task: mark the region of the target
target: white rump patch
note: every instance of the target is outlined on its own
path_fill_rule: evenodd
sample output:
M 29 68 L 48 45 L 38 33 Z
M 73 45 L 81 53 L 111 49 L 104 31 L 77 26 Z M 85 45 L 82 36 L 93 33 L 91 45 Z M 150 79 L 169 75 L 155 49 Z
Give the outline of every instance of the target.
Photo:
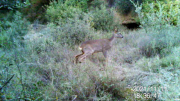
M 79 50 L 82 50 L 81 46 L 80 48 L 79 46 Z

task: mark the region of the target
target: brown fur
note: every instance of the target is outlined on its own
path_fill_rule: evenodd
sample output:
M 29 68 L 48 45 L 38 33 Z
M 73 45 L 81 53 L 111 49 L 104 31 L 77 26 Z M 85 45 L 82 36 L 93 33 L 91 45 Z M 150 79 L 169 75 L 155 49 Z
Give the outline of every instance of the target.
M 112 34 L 114 35 L 112 37 L 108 39 L 104 39 L 92 40 L 86 41 L 81 44 L 80 48 L 82 52 L 81 54 L 77 55 L 76 56 L 76 64 L 79 60 L 81 62 L 82 60 L 88 56 L 94 54 L 92 53 L 102 52 L 105 58 L 107 58 L 107 52 L 110 48 L 111 49 L 112 46 L 114 41 L 115 41 L 116 38 L 122 38 L 124 37 L 120 34 L 117 34 L 117 33 L 115 30 L 116 34 Z

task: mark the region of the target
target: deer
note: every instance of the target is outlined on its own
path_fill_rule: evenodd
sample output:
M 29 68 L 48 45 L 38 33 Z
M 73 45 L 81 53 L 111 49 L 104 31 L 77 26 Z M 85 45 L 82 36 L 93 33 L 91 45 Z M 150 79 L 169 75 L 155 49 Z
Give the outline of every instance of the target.
M 108 59 L 107 54 L 108 50 L 110 50 L 114 43 L 117 38 L 123 38 L 123 35 L 119 32 L 116 30 L 115 30 L 111 38 L 107 39 L 105 39 L 91 40 L 83 42 L 80 46 L 79 49 L 82 53 L 75 56 L 76 65 L 79 61 L 81 63 L 86 57 L 95 53 L 102 52 L 107 62 L 108 61 L 107 57 Z

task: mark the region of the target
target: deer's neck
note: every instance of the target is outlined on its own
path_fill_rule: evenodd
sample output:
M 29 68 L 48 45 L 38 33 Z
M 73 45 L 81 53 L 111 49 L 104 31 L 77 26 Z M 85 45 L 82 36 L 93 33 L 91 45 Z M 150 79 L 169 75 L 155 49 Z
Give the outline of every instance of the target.
M 114 33 L 113 35 L 110 39 L 109 37 L 110 45 L 112 46 L 116 39 Z

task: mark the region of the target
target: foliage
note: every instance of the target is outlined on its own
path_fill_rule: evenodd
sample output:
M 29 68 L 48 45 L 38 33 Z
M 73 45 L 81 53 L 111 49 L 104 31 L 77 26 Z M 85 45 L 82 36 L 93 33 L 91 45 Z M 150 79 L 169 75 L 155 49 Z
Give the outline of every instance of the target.
M 116 25 L 116 23 L 115 23 L 113 18 L 114 18 L 113 16 L 114 12 L 113 14 L 113 9 L 109 8 L 111 9 L 107 10 L 108 8 L 107 9 L 105 5 L 101 5 L 99 9 L 98 7 L 91 11 L 90 14 L 91 15 L 90 20 L 91 26 L 97 30 L 100 30 L 109 31 L 114 29 Z
M 148 12 L 144 12 L 143 9 L 142 5 L 138 6 L 139 5 L 135 5 L 136 7 L 136 12 L 137 12 L 140 19 L 141 27 L 145 29 L 146 33 L 144 34 L 144 38 L 140 38 L 139 44 L 142 54 L 148 57 L 143 58 L 137 62 L 137 65 L 141 67 L 141 66 L 144 67 L 144 70 L 149 71 L 155 73 L 155 72 L 160 74 L 163 78 L 158 80 L 158 85 L 162 87 L 166 87 L 166 90 L 158 90 L 159 95 L 158 99 L 161 100 L 171 100 L 178 99 L 179 97 L 178 93 L 180 89 L 174 89 L 179 86 L 177 85 L 179 82 L 179 61 L 180 63 L 179 55 L 180 37 L 179 22 L 179 18 L 176 19 L 177 25 L 178 26 L 174 26 L 174 25 L 169 18 L 170 17 L 175 16 L 179 13 L 176 14 L 174 12 L 172 6 L 167 12 L 165 6 L 159 2 L 158 1 L 156 6 L 155 7 L 153 3 L 147 5 L 150 7 L 150 11 L 149 9 Z M 178 11 L 179 12 L 179 8 Z
M 52 22 L 57 23 L 60 21 L 62 23 L 66 23 L 66 21 L 72 19 L 76 17 L 74 16 L 81 15 L 83 16 L 83 11 L 87 11 L 87 0 L 80 0 L 82 1 L 74 0 L 68 0 L 64 1 L 64 2 L 59 0 L 58 2 L 56 1 L 51 2 L 49 6 L 48 5 L 46 13 L 47 15 L 47 19 Z
M 78 2 L 75 6 L 74 2 L 76 1 L 72 2 L 70 1 L 72 0 L 67 0 L 63 2 L 63 1 L 56 2 L 56 1 L 51 2 L 47 9 L 47 17 L 49 20 L 50 21 L 57 24 L 58 23 L 62 23 L 64 24 L 71 21 L 76 20 L 77 16 L 78 17 L 81 19 L 83 19 L 83 17 L 88 13 L 82 12 L 84 11 L 82 7 L 77 5 L 81 5 L 81 2 L 86 2 L 84 1 Z M 104 5 L 103 4 L 95 8 L 91 8 L 91 10 L 88 14 L 92 17 L 89 17 L 88 22 L 89 23 L 92 25 L 90 26 L 98 30 L 106 30 L 104 31 L 112 30 L 114 28 L 115 24 L 113 20 L 113 9 L 106 10 L 109 9 Z M 90 3 L 93 4 L 93 2 Z
M 54 35 L 53 35 L 56 41 L 61 43 L 62 44 L 68 44 L 69 46 L 73 46 L 77 44 L 79 44 L 84 41 L 91 38 L 91 34 L 93 33 L 93 29 L 91 28 L 89 23 L 87 23 L 88 21 L 88 16 L 84 16 L 84 18 L 79 18 L 78 16 L 74 19 L 76 20 L 71 20 L 66 22 L 66 24 L 60 22 L 59 24 L 60 28 L 52 27 L 52 31 L 55 32 Z
M 19 8 L 23 8 L 29 5 L 30 5 L 30 4 L 29 0 L 25 0 L 25 2 L 23 2 L 20 0 L 15 0 L 17 1 L 11 0 L 4 0 L 0 1 L 1 6 L 0 7 L 1 8 L 8 9 L 9 10 L 13 10 Z
M 25 40 L 24 39 L 25 44 L 24 48 L 20 47 L 11 51 L 7 54 L 11 55 L 5 57 L 7 58 L 3 58 L 3 54 L 6 52 L 0 54 L 1 64 L 3 64 L 3 68 L 0 67 L 1 71 L 5 70 L 3 73 L 2 80 L 5 80 L 7 75 L 10 76 L 12 73 L 16 75 L 12 82 L 10 83 L 8 87 L 4 88 L 5 89 L 4 93 L 7 99 L 11 100 L 16 98 L 21 97 L 21 99 L 36 100 L 48 100 L 52 99 L 57 100 L 61 100 L 84 99 L 91 99 L 100 100 L 111 99 L 115 98 L 112 91 L 118 92 L 120 88 L 116 89 L 116 85 L 115 87 L 114 84 L 111 85 L 112 82 L 118 84 L 116 80 L 111 79 L 109 75 L 113 75 L 104 73 L 100 74 L 98 72 L 100 71 L 92 71 L 98 68 L 97 66 L 89 62 L 87 65 L 75 65 L 72 63 L 74 54 L 72 50 L 65 45 L 61 45 L 61 41 L 57 41 L 55 35 L 57 30 L 53 31 L 53 27 L 58 26 L 51 24 L 41 29 L 37 31 L 31 27 L 29 33 L 24 36 Z M 120 93 L 116 93 L 117 96 L 122 94 Z M 19 75 L 21 71 L 22 75 Z M 20 82 L 22 77 L 22 83 Z M 21 70 L 19 71 L 17 67 Z M 93 68 L 89 67 L 93 66 Z
M 179 47 L 175 47 L 171 49 L 171 53 L 167 56 L 162 58 L 158 58 L 160 57 L 158 56 L 151 58 L 143 58 L 143 59 L 138 61 L 136 65 L 140 66 L 140 67 L 142 66 L 145 71 L 149 71 L 155 73 L 155 72 L 162 76 L 162 77 L 163 78 L 159 79 L 158 84 L 160 88 L 156 91 L 158 94 L 158 99 L 161 100 L 167 100 L 178 99 L 179 97 L 178 92 L 180 91 L 179 86 L 178 84 L 180 83 L 179 78 L 180 73 L 179 69 L 180 65 L 179 51 Z
M 88 10 L 88 1 L 91 1 L 89 0 L 65 0 L 64 3 L 65 5 L 69 6 L 73 6 L 73 7 L 81 9 L 83 12 L 87 12 Z M 59 0 L 59 2 L 60 2 L 60 1 Z
M 144 39 L 141 40 L 139 44 L 142 46 L 140 46 L 142 51 L 144 55 L 149 56 L 147 57 L 153 56 L 157 54 L 161 54 L 159 55 L 163 57 L 169 53 L 171 48 L 175 46 L 179 45 L 180 39 L 179 34 L 178 34 L 180 31 L 178 28 L 179 27 L 172 26 L 168 26 L 166 27 L 160 29 L 162 30 L 155 30 L 149 31 L 148 29 L 148 34 L 146 34 L 148 38 Z
M 81 15 L 81 10 L 77 8 L 67 6 L 60 3 L 59 3 L 52 2 L 48 8 L 47 9 L 47 16 L 50 21 L 56 23 L 60 22 L 59 21 L 63 23 L 66 23 L 66 21 L 73 18 L 78 15 Z M 52 6 L 53 4 L 54 3 L 54 6 Z
M 144 1 L 143 5 L 142 8 L 143 6 L 142 12 L 150 14 L 151 11 L 151 13 L 155 12 L 159 13 L 157 12 L 161 11 L 161 15 L 165 17 L 162 17 L 166 23 L 170 23 L 174 25 L 177 25 L 180 13 L 179 11 L 180 7 L 179 8 L 180 2 L 179 0 L 164 0 L 154 1 L 150 0 L 148 1 Z M 146 15 L 147 17 L 150 15 Z M 154 16 L 156 16 L 155 14 Z
M 113 20 L 113 12 L 111 8 L 110 11 L 107 11 L 105 6 L 101 5 L 101 7 L 99 8 L 93 9 L 91 12 L 87 13 L 83 12 L 82 9 L 78 8 L 77 5 L 69 4 L 70 3 L 69 0 L 68 0 L 63 3 L 62 1 L 57 2 L 55 1 L 51 2 L 50 6 L 48 6 L 47 12 L 47 16 L 50 21 L 61 26 L 57 29 L 56 27 L 55 30 L 57 30 L 54 35 L 57 41 L 63 44 L 67 44 L 71 46 L 73 46 L 82 42 L 85 40 L 90 39 L 93 32 L 93 29 L 94 28 L 98 30 L 102 30 L 109 31 L 115 28 L 115 24 Z M 90 27 L 94 27 L 92 28 Z
M 95 8 L 99 8 L 100 10 L 102 5 L 107 6 L 108 6 L 106 2 L 102 0 L 95 0 L 91 2 L 90 5 L 90 10 L 93 10 Z
M 47 20 L 45 16 L 46 5 L 48 5 L 51 0 L 30 0 L 31 5 L 28 6 L 23 8 L 24 9 L 20 9 L 20 10 L 26 18 L 28 20 L 32 22 L 33 22 L 38 19 L 41 23 L 45 23 Z
M 174 13 L 167 12 L 163 12 L 164 10 L 163 6 L 159 3 L 159 6 L 157 6 L 161 9 L 155 11 L 154 6 L 153 4 L 149 4 L 149 5 L 151 9 L 148 13 L 141 12 L 142 8 L 142 6 L 137 7 L 136 11 L 138 14 L 140 19 L 141 27 L 145 29 L 146 30 L 146 34 L 148 38 L 148 41 L 147 39 L 140 41 L 142 42 L 140 43 L 145 42 L 144 45 L 140 45 L 142 46 L 141 48 L 145 54 L 145 55 L 150 56 L 152 56 L 156 54 L 161 54 L 161 56 L 162 56 L 168 53 L 168 50 L 172 48 L 171 47 L 179 45 L 179 41 L 180 39 L 179 34 L 180 30 L 179 30 L 178 26 L 173 26 L 170 21 L 166 20 L 168 19 L 167 15 L 171 16 L 175 16 Z M 179 20 L 180 19 L 177 19 L 177 23 Z M 172 11 L 171 8 L 170 11 Z
M 128 15 L 130 12 L 134 12 L 135 9 L 133 5 L 130 0 L 115 0 L 115 7 L 117 8 L 118 12 L 119 12 L 124 15 Z M 133 2 L 141 4 L 139 3 L 142 3 L 142 0 L 133 0 Z
M 177 20 L 177 26 L 172 25 L 170 21 L 165 20 L 167 13 L 162 13 L 163 9 L 162 4 L 159 4 L 161 9 L 155 12 L 153 7 L 149 12 L 150 13 L 141 12 L 143 7 L 138 5 L 136 10 L 140 17 L 141 29 L 129 31 L 129 34 L 123 34 L 124 38 L 116 42 L 109 53 L 109 61 L 107 66 L 102 65 L 105 60 L 102 54 L 96 54 L 85 59 L 83 63 L 79 64 L 74 64 L 74 56 L 81 52 L 77 50 L 77 48 L 79 43 L 86 40 L 107 38 L 111 36 L 114 27 L 119 25 L 113 22 L 113 9 L 108 8 L 101 0 L 92 5 L 94 8 L 87 10 L 85 0 L 85 4 L 75 5 L 82 1 L 62 0 L 56 4 L 54 0 L 48 7 L 49 10 L 47 16 L 49 20 L 48 24 L 42 25 L 37 23 L 30 25 L 21 13 L 17 12 L 12 16 L 13 13 L 6 16 L 0 23 L 0 42 L 1 46 L 0 51 L 0 87 L 13 75 L 15 75 L 13 79 L 0 91 L 0 100 L 4 99 L 11 100 L 33 100 L 37 101 L 42 100 L 104 100 L 126 100 L 130 101 L 143 100 L 148 100 L 146 99 L 138 99 L 133 95 L 140 92 L 134 87 L 167 87 L 166 91 L 161 90 L 153 91 L 143 91 L 140 93 L 158 94 L 160 97 L 147 99 L 149 100 L 170 100 L 179 99 L 179 95 L 180 89 L 179 85 L 180 73 L 179 69 L 180 65 L 180 39 L 179 20 Z M 122 28 L 121 32 L 124 33 Z M 58 11 L 60 15 L 55 11 Z
M 15 47 L 20 41 L 20 44 L 23 39 L 23 37 L 27 32 L 29 23 L 26 19 L 25 20 L 22 16 L 20 12 L 16 12 L 16 14 L 12 17 L 11 21 L 2 22 L 5 24 L 1 25 L 0 37 L 1 35 L 0 40 L 0 47 L 2 47 L 6 49 L 6 48 L 9 49 Z

